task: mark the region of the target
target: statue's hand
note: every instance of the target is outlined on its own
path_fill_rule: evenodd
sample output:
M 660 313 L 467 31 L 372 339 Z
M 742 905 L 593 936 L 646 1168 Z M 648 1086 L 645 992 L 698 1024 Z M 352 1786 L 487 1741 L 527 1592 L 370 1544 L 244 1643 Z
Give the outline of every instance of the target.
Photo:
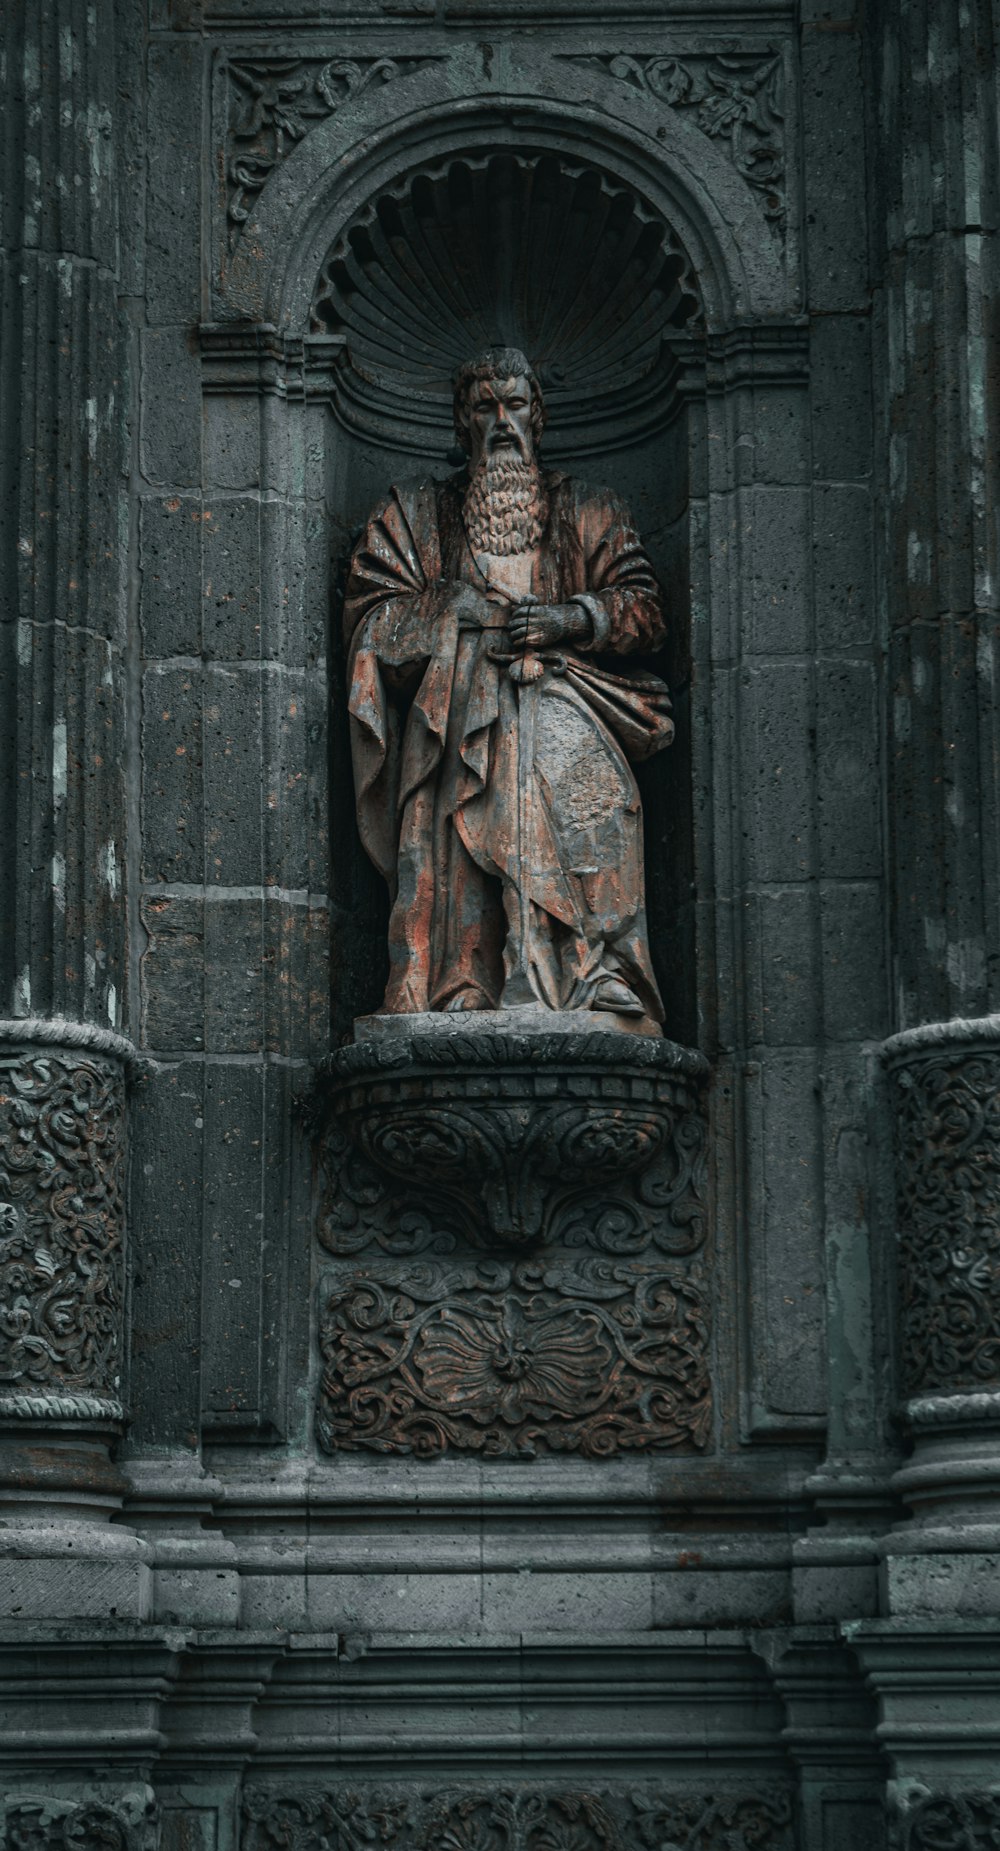
M 458 618 L 460 630 L 466 631 L 498 627 L 498 606 L 473 585 L 461 580 L 448 588 L 448 602 Z
M 533 602 L 524 602 L 516 607 L 509 622 L 509 634 L 514 648 L 549 648 L 561 642 L 588 642 L 592 637 L 593 627 L 590 615 L 580 604 L 574 603 L 556 605 Z

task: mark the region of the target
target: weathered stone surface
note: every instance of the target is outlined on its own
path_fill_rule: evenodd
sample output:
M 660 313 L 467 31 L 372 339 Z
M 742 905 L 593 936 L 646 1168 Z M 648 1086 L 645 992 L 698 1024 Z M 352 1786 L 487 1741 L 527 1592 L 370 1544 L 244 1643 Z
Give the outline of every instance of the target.
M 38 1167 L 8 1173 L 32 1215 L 0 1321 L 43 1343 L 51 1374 L 97 1377 L 108 1292 L 132 1317 L 120 1467 L 99 1424 L 70 1415 L 4 1426 L 0 1776 L 9 1851 L 154 1851 L 264 1851 L 275 1842 L 519 1851 L 775 1846 L 820 1851 L 979 1845 L 996 1832 L 1000 1391 L 991 1374 L 991 1115 L 984 1048 L 905 1054 L 905 1341 L 889 1341 L 892 1120 L 874 1047 L 896 1028 L 994 1009 L 997 977 L 996 238 L 999 222 L 995 22 L 985 0 L 612 5 L 606 18 L 572 0 L 387 7 L 370 0 L 174 0 L 33 9 L 0 7 L 3 125 L 0 537 L 0 973 L 9 1012 L 128 1027 L 156 1059 L 130 1096 L 129 1282 L 120 1275 L 121 1187 L 105 1215 L 78 1175 L 100 1163 L 72 1105 L 53 1144 L 55 1193 Z M 515 1253 L 470 1247 L 468 1221 L 419 1205 L 412 1171 L 378 1172 L 328 1125 L 317 1151 L 295 1110 L 315 1066 L 385 990 L 386 903 L 354 832 L 343 651 L 333 624 L 357 527 L 389 481 L 446 474 L 452 368 L 465 352 L 523 334 L 553 408 L 544 466 L 608 483 L 634 513 L 665 602 L 676 743 L 641 771 L 649 947 L 669 1034 L 710 1056 L 707 1133 L 627 1176 L 570 1177 L 546 1242 Z M 519 1148 L 526 1114 L 582 1103 L 562 1068 L 553 1099 L 486 1090 L 472 1103 Z M 345 1409 L 367 1368 L 376 1395 L 394 1384 L 379 1453 Z M 433 1458 L 406 1453 L 422 1396 L 455 1430 Z M 431 1068 L 439 1120 L 469 1103 Z M 595 1069 L 584 1090 L 601 1112 L 651 1103 L 600 1093 Z M 317 1396 L 338 1450 L 316 1446 Z M 661 1399 L 638 1400 L 639 1352 Z M 896 1474 L 900 1400 L 912 1450 Z

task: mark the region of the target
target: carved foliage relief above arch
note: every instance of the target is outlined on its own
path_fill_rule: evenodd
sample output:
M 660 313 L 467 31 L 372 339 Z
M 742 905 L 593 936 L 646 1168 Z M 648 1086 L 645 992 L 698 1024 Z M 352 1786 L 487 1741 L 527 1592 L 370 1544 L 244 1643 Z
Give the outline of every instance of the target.
M 328 225 L 326 250 L 369 200 L 411 174 L 464 154 L 547 152 L 560 161 L 595 166 L 677 227 L 704 284 L 711 271 L 712 322 L 796 311 L 797 255 L 787 142 L 795 127 L 786 111 L 788 47 L 777 42 L 686 41 L 654 53 L 640 45 L 568 55 L 532 44 L 529 57 L 515 38 L 470 50 L 430 38 L 418 57 L 348 41 L 276 44 L 219 51 L 214 73 L 213 130 L 218 178 L 215 227 L 217 312 L 284 324 L 297 334 L 306 332 L 308 300 L 323 260 L 321 224 Z
M 254 56 L 227 58 L 224 64 L 224 166 L 227 194 L 228 243 L 232 249 L 251 215 L 255 199 L 277 167 L 318 122 L 338 112 L 346 102 L 429 63 L 424 57 L 302 57 L 294 53 L 286 57 Z

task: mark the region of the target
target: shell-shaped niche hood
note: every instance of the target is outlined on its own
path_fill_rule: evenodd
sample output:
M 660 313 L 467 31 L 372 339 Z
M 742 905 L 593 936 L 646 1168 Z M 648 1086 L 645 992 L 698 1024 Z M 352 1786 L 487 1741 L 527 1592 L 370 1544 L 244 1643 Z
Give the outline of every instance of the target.
M 701 328 L 701 306 L 691 265 L 674 232 L 632 193 L 592 167 L 568 164 L 550 153 L 464 158 L 414 174 L 372 200 L 338 238 L 322 268 L 312 310 L 313 332 L 345 338 L 345 363 L 339 371 L 339 410 L 348 423 L 417 448 L 447 449 L 451 417 L 451 380 L 457 365 L 487 345 L 522 347 L 542 380 L 560 452 L 589 448 L 596 441 L 630 441 L 662 415 L 676 366 L 672 342 Z

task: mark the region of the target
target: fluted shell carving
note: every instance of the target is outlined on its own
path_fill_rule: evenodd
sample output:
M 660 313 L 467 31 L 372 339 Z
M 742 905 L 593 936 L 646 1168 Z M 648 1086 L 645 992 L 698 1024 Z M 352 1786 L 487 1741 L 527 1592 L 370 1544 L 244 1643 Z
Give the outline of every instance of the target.
M 377 197 L 337 240 L 323 267 L 311 314 L 315 332 L 344 334 L 355 380 L 395 399 L 423 399 L 427 416 L 445 426 L 450 418 L 450 383 L 455 367 L 473 351 L 499 341 L 519 346 L 528 354 L 542 379 L 562 445 L 572 445 L 574 414 L 589 428 L 628 413 L 629 396 L 654 373 L 671 338 L 700 324 L 700 299 L 688 259 L 673 231 L 630 192 L 595 170 L 544 154 L 520 158 L 506 153 L 486 159 L 465 159 L 412 175 L 398 187 Z

